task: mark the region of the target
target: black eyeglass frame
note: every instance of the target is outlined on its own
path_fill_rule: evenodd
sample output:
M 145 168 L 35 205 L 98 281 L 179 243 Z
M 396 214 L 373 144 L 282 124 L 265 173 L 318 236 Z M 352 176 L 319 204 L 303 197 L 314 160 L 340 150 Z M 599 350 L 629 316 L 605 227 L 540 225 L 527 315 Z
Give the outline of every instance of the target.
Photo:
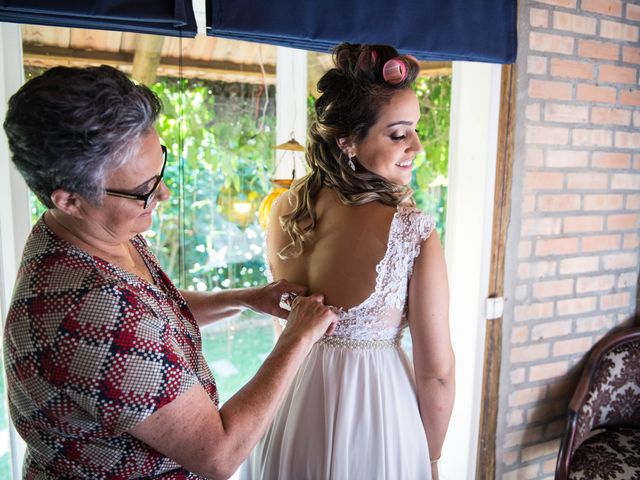
M 168 157 L 167 148 L 165 145 L 161 145 L 163 156 L 163 165 L 161 171 L 156 180 L 153 186 L 149 192 L 143 195 L 134 194 L 129 192 L 125 192 L 117 190 L 107 189 L 105 191 L 105 195 L 142 201 L 144 202 L 143 209 L 147 209 L 154 197 L 157 190 L 162 182 Z

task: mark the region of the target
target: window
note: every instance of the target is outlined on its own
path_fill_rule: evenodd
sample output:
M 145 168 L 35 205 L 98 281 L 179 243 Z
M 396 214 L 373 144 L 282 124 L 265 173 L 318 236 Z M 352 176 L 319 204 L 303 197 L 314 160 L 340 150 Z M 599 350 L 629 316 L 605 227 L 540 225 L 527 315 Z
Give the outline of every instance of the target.
M 164 110 L 157 124 L 158 133 L 170 150 L 165 180 L 172 193 L 171 199 L 159 207 L 152 228 L 146 235 L 167 274 L 181 289 L 210 290 L 260 285 L 268 281 L 263 251 L 264 233 L 257 221 L 257 208 L 272 187 L 270 179 L 274 172 L 276 155 L 272 149 L 276 141 L 275 47 L 200 36 L 192 40 L 157 37 L 150 47 L 161 56 L 156 65 L 143 55 L 142 41 L 148 49 L 150 39 L 135 34 L 34 26 L 22 26 L 26 80 L 57 64 L 80 66 L 109 63 L 147 82 L 163 102 Z M 425 64 L 425 74 L 415 87 L 424 111 L 419 130 L 426 152 L 418 158 L 412 186 L 419 207 L 435 215 L 440 234 L 443 238 L 446 203 L 451 65 Z M 202 330 L 204 355 L 216 378 L 223 402 L 248 381 L 271 350 L 274 340 L 272 319 L 246 311 L 240 316 L 219 322 Z M 34 200 L 31 217 L 36 220 L 45 209 Z M 3 458 L 9 470 L 8 438 L 6 455 L 0 457 L 0 474 L 3 478 Z M 328 55 L 323 57 L 319 74 L 326 68 Z M 137 66 L 146 59 L 147 68 L 136 71 Z M 0 410 L 0 430 L 7 427 L 2 418 Z M 309 53 L 311 71 L 311 60 L 323 56 Z M 310 92 L 308 106 L 314 101 Z

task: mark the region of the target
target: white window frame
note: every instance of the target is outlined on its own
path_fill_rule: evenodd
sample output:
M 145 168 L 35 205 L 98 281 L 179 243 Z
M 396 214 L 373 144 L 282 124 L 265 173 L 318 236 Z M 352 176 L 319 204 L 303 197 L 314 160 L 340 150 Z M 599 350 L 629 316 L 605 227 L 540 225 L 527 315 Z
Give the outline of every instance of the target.
M 488 287 L 498 126 L 501 69 L 499 65 L 463 62 L 453 62 L 452 99 L 446 251 L 451 293 L 451 325 L 454 348 L 457 358 L 457 398 L 440 465 L 441 479 L 474 478 L 475 474 L 480 411 L 485 332 L 484 307 Z M 23 246 L 31 226 L 28 190 L 23 180 L 10 162 L 6 136 L 3 130 L 0 134 L 0 260 L 0 312 L 4 323 Z M 292 130 L 296 139 L 302 143 L 306 138 L 306 52 L 279 47 L 277 75 L 277 142 L 289 140 Z M 0 23 L 0 117 L 4 122 L 7 100 L 24 82 L 21 33 L 19 25 Z M 10 425 L 10 440 L 13 480 L 20 480 L 24 443 Z M 305 170 L 301 164 L 295 166 L 299 176 Z M 283 166 L 285 174 L 290 173 L 290 166 Z M 467 242 L 471 235 L 477 242 Z

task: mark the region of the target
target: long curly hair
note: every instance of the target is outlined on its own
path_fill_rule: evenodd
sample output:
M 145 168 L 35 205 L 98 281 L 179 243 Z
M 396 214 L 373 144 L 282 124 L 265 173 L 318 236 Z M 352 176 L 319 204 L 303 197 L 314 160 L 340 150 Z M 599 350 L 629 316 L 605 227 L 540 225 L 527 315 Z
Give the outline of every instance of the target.
M 290 237 L 292 241 L 277 254 L 283 259 L 299 256 L 303 251 L 305 242 L 313 235 L 317 220 L 315 201 L 320 190 L 325 186 L 334 190 L 345 205 L 360 205 L 376 201 L 394 207 L 402 203 L 413 203 L 411 188 L 395 184 L 366 169 L 359 162 L 355 171 L 348 166 L 344 154 L 338 143 L 344 139 L 357 143 L 365 139 L 371 127 L 377 122 L 382 107 L 389 103 L 394 94 L 410 86 L 415 80 L 419 72 L 419 66 L 415 58 L 399 54 L 393 47 L 381 45 L 362 45 L 345 43 L 336 47 L 333 53 L 334 68 L 325 73 L 318 82 L 317 87 L 321 94 L 315 103 L 315 118 L 309 128 L 305 159 L 311 172 L 291 186 L 290 194 L 293 210 L 279 219 L 281 227 Z M 386 62 L 395 57 L 406 66 L 406 76 L 398 83 L 393 84 L 384 80 L 383 71 Z

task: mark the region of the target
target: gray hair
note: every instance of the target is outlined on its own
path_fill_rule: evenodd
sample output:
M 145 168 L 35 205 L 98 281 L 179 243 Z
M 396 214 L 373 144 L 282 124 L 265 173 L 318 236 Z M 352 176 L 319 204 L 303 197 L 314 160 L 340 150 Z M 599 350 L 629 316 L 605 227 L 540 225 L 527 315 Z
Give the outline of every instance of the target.
M 46 207 L 53 208 L 51 193 L 57 189 L 62 189 L 79 195 L 96 205 L 100 205 L 104 190 L 104 181 L 108 173 L 123 165 L 135 154 L 141 137 L 151 129 L 161 109 L 160 100 L 148 87 L 134 83 L 117 69 L 104 65 L 99 67 L 79 68 L 55 67 L 27 82 L 10 98 L 4 126 L 8 139 L 13 162 L 33 192 Z

